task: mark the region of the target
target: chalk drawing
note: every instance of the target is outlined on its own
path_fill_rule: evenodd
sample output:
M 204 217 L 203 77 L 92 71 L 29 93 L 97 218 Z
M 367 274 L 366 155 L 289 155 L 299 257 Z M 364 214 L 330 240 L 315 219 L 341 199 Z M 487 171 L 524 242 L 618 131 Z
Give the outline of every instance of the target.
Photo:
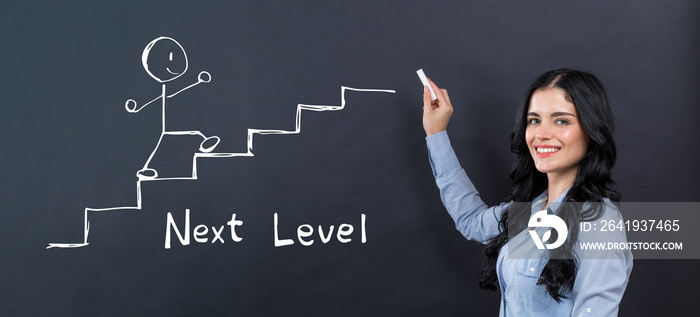
M 199 72 L 198 81 L 168 96 L 165 82 L 169 82 L 184 74 L 188 68 L 187 56 L 181 45 L 171 37 L 158 37 L 147 45 L 142 55 L 142 63 L 148 74 L 162 85 L 162 90 L 160 95 L 154 99 L 139 106 L 135 100 L 131 99 L 127 100 L 125 104 L 126 110 L 131 113 L 136 113 L 145 107 L 161 99 L 162 111 L 161 135 L 154 149 L 148 158 L 142 169 L 137 172 L 136 193 L 136 205 L 99 208 L 93 208 L 85 207 L 84 212 L 84 240 L 79 243 L 50 243 L 47 248 L 74 248 L 87 246 L 90 223 L 88 219 L 90 212 L 98 212 L 126 210 L 142 210 L 142 199 L 141 182 L 175 180 L 197 180 L 197 163 L 199 158 L 253 157 L 253 136 L 257 134 L 261 135 L 282 134 L 299 134 L 301 130 L 301 116 L 303 110 L 316 111 L 336 111 L 344 109 L 346 104 L 345 91 L 395 93 L 395 90 L 377 89 L 361 89 L 341 86 L 341 100 L 340 105 L 316 105 L 298 104 L 296 113 L 295 128 L 291 130 L 269 129 L 248 129 L 247 136 L 247 151 L 234 153 L 212 152 L 221 140 L 216 136 L 206 136 L 199 131 L 166 131 L 166 100 L 173 97 L 186 90 L 202 83 L 210 83 L 211 75 L 205 71 Z M 203 138 L 199 148 L 200 152 L 193 155 L 191 176 L 186 177 L 158 177 L 157 171 L 148 165 L 156 153 L 165 135 L 196 135 Z M 167 55 L 167 61 L 158 61 L 153 59 Z M 154 49 L 160 53 L 169 52 L 166 54 L 153 54 Z M 158 67 L 154 67 L 155 62 L 159 62 Z
M 162 111 L 161 134 L 157 144 L 141 170 L 137 171 L 137 177 L 144 180 L 155 179 L 159 178 L 156 170 L 149 167 L 149 164 L 156 153 L 165 135 L 197 135 L 203 138 L 199 148 L 201 152 L 210 152 L 218 145 L 220 141 L 219 137 L 215 136 L 207 137 L 199 131 L 168 131 L 166 128 L 166 100 L 173 97 L 182 92 L 199 84 L 210 82 L 211 76 L 206 70 L 199 73 L 197 82 L 186 87 L 168 96 L 166 90 L 166 82 L 169 82 L 183 75 L 188 70 L 188 62 L 186 53 L 180 44 L 172 38 L 166 37 L 159 37 L 149 43 L 144 50 L 142 56 L 142 64 L 147 73 L 154 79 L 162 84 L 162 90 L 161 95 L 139 107 L 136 101 L 132 99 L 127 100 L 125 107 L 128 112 L 134 113 L 138 112 L 150 104 L 160 99 L 162 106 Z M 162 60 L 167 54 L 167 61 Z

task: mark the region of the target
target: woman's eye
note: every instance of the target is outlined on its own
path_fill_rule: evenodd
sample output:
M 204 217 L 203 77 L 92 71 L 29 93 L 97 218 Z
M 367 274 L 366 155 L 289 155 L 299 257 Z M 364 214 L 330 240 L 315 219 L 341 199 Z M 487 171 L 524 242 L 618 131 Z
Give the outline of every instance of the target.
M 560 125 L 568 125 L 569 123 L 569 121 L 564 119 L 560 119 L 556 120 L 556 123 Z
M 539 119 L 534 118 L 530 118 L 529 120 L 528 118 L 528 124 L 532 125 L 534 124 L 538 124 L 540 123 Z

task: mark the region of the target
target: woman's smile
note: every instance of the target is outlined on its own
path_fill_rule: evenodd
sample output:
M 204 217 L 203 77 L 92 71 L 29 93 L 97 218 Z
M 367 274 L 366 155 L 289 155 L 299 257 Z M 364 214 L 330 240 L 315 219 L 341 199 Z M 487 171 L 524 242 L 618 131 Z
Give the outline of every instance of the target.
M 527 115 L 526 141 L 532 158 L 538 171 L 555 177 L 566 175 L 570 178 L 574 176 L 579 163 L 586 152 L 589 140 L 588 136 L 583 129 L 580 123 L 575 106 L 569 99 L 565 91 L 559 88 L 547 88 L 537 90 L 532 95 Z
M 536 149 L 537 155 L 540 158 L 544 158 L 549 157 L 555 154 L 561 150 L 561 147 L 556 146 L 542 145 L 535 145 L 534 148 Z

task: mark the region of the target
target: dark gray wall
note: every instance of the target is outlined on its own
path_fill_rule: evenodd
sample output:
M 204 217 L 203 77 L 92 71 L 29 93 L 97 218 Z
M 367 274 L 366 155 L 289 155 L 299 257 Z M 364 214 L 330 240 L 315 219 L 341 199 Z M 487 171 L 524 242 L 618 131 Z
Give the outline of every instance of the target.
M 414 71 L 421 68 L 449 92 L 456 109 L 449 130 L 460 160 L 488 203 L 497 203 L 508 191 L 507 177 L 512 157 L 507 148 L 515 111 L 530 81 L 542 71 L 565 66 L 594 72 L 606 85 L 616 118 L 619 159 L 614 175 L 625 201 L 700 201 L 698 134 L 700 117 L 700 3 L 689 1 L 168 1 L 156 2 L 18 1 L 0 3 L 0 130 L 0 314 L 8 316 L 145 315 L 496 315 L 499 295 L 478 290 L 475 275 L 481 263 L 482 246 L 462 239 L 442 206 L 428 165 L 421 122 L 421 86 Z M 143 182 L 143 211 L 102 213 L 91 218 L 90 246 L 74 250 L 45 249 L 49 242 L 81 242 L 84 208 L 133 204 L 136 176 L 160 135 L 158 106 L 130 115 L 123 107 L 129 97 L 143 102 L 159 95 L 159 85 L 145 73 L 140 60 L 145 45 L 160 35 L 178 39 L 189 55 L 190 71 L 171 85 L 185 87 L 201 69 L 210 72 L 213 80 L 173 98 L 168 111 L 172 126 L 222 137 L 218 151 L 245 151 L 247 128 L 293 129 L 296 104 L 339 104 L 340 87 L 396 89 L 396 94 L 347 92 L 345 111 L 304 113 L 301 135 L 255 137 L 255 158 L 210 159 L 200 162 L 199 181 Z M 693 314 L 698 293 L 698 260 L 637 260 L 621 308 L 621 316 Z M 181 224 L 185 208 L 192 211 L 192 224 L 223 225 L 234 213 L 245 222 L 238 231 L 241 243 L 176 245 L 167 251 L 163 246 L 167 211 Z M 280 214 L 280 233 L 292 238 L 298 224 L 332 226 L 350 222 L 358 231 L 361 213 L 367 216 L 367 243 L 361 243 L 356 231 L 352 242 L 273 247 L 273 213 Z M 160 162 L 169 168 L 187 166 L 191 153 L 171 148 L 171 159 Z

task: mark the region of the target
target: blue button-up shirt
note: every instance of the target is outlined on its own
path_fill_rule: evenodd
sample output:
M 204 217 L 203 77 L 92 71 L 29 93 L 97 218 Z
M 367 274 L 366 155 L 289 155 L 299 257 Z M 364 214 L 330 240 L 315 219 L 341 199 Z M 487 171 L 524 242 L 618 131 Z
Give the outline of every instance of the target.
M 497 273 L 501 291 L 500 316 L 616 316 L 632 269 L 632 253 L 628 250 L 618 250 L 607 252 L 602 256 L 594 251 L 582 250 L 579 243 L 575 244 L 574 249 L 579 259 L 576 278 L 571 293 L 559 303 L 546 293 L 546 286 L 536 284 L 543 269 L 549 259 L 548 256 L 509 257 L 509 248 L 517 248 L 519 254 L 530 252 L 526 248 L 531 248 L 531 254 L 549 254 L 538 250 L 525 230 L 509 240 L 501 249 L 497 261 Z M 457 229 L 468 239 L 484 243 L 499 234 L 498 223 L 503 212 L 510 203 L 489 207 L 480 198 L 479 194 L 461 166 L 452 148 L 446 131 L 426 137 L 431 165 L 443 203 L 455 222 Z M 622 220 L 618 209 L 606 199 L 604 215 L 597 221 L 604 220 L 618 222 Z M 532 202 L 532 213 L 543 210 L 548 192 L 544 192 Z M 626 242 L 625 231 L 608 232 L 607 241 Z M 598 241 L 600 237 L 593 233 L 581 231 L 577 242 Z M 566 191 L 550 205 L 563 201 Z M 538 228 L 539 236 L 542 236 L 542 228 Z

